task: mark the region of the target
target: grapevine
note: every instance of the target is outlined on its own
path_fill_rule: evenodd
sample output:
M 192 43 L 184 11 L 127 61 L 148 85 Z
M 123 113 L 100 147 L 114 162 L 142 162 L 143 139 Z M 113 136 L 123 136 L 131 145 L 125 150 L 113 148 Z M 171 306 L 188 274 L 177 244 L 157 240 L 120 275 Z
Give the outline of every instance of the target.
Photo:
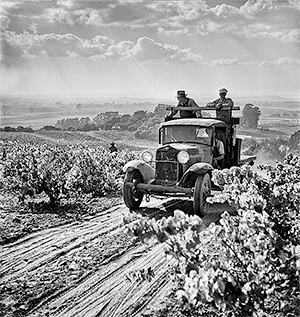
M 38 196 L 45 193 L 51 206 L 60 204 L 61 200 L 88 194 L 99 197 L 111 194 L 116 194 L 120 195 L 123 183 L 123 173 L 122 169 L 126 162 L 137 157 L 134 153 L 126 150 L 120 151 L 117 155 L 113 155 L 102 147 L 91 147 L 84 145 L 70 145 L 64 146 L 44 144 L 40 145 L 28 142 L 7 141 L 2 142 L 3 150 L 1 161 L 1 185 L 4 190 L 14 194 L 18 197 L 20 201 L 25 202 L 30 198 L 34 199 L 40 197 Z
M 263 175 L 252 171 L 249 166 L 236 167 L 226 170 L 217 170 L 213 172 L 213 181 L 224 189 L 222 193 L 209 199 L 213 202 L 227 202 L 237 208 L 237 215 L 233 216 L 226 212 L 223 213 L 218 224 L 213 223 L 206 228 L 199 217 L 186 215 L 183 211 L 175 211 L 174 216 L 158 220 L 148 219 L 132 213 L 125 216 L 126 230 L 144 240 L 152 236 L 167 244 L 166 253 L 178 259 L 178 301 L 201 312 L 203 305 L 209 305 L 218 314 L 224 316 L 299 316 L 299 307 L 300 289 L 299 285 L 300 271 L 300 218 L 299 213 L 300 185 L 300 169 L 299 158 L 289 155 L 283 163 L 279 163 L 275 166 L 260 166 Z

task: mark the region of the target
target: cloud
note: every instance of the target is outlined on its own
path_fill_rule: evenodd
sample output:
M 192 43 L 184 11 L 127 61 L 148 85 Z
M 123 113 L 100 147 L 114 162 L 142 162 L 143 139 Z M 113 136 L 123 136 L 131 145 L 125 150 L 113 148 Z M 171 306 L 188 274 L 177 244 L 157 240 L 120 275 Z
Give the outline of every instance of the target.
M 207 10 L 208 15 L 206 17 L 208 27 L 207 30 L 211 33 L 224 33 L 238 36 L 244 38 L 256 38 L 260 39 L 267 38 L 272 38 L 287 43 L 299 42 L 299 25 L 297 21 L 299 20 L 299 6 L 296 6 L 294 1 L 270 0 L 257 0 L 255 1 L 248 1 L 239 8 L 224 4 L 213 7 Z
M 172 61 L 181 62 L 192 62 L 190 63 L 198 62 L 202 60 L 202 56 L 192 53 L 190 49 L 180 49 L 178 46 L 174 45 L 163 44 L 155 42 L 153 39 L 147 37 L 143 37 L 138 39 L 137 43 L 134 45 L 130 51 L 130 58 L 133 58 L 139 61 L 163 61 L 174 62 Z
M 236 58 L 230 59 L 219 59 L 210 61 L 209 66 L 230 66 L 234 65 L 263 66 L 285 65 L 300 65 L 300 59 L 295 59 L 287 57 L 282 57 L 275 60 L 267 60 L 259 61 L 255 60 L 249 61 L 241 61 Z
M 208 64 L 211 66 L 228 66 L 240 64 L 239 60 L 236 58 L 232 58 L 234 59 L 221 59 L 213 60 Z
M 0 15 L 0 29 L 8 29 L 9 24 L 10 20 L 6 15 Z
M 264 66 L 279 65 L 300 65 L 300 59 L 296 59 L 285 57 L 281 57 L 283 58 L 278 58 L 278 59 L 273 61 L 269 61 L 265 60 L 257 64 L 260 66 Z
M 286 43 L 299 43 L 300 41 L 300 30 L 298 29 L 291 29 L 293 30 L 288 30 L 281 32 L 280 31 L 270 32 L 272 36 L 272 37 L 277 38 L 283 42 Z
M 286 43 L 299 42 L 298 28 L 299 14 L 299 3 L 295 0 L 250 0 L 239 6 L 224 4 L 212 6 L 210 1 L 98 1 L 86 1 L 58 0 L 56 1 L 34 1 L 18 2 L 4 1 L 6 11 L 14 16 L 29 20 L 29 24 L 33 22 L 42 24 L 49 23 L 53 25 L 89 26 L 108 28 L 113 27 L 123 32 L 138 29 L 142 30 L 139 36 L 149 35 L 149 28 L 160 34 L 172 37 L 179 35 L 186 35 L 197 34 L 202 35 L 224 33 L 246 38 L 271 38 Z
M 0 66 L 4 66 L 4 67 L 9 69 L 15 67 L 21 67 L 26 64 L 25 60 L 22 57 L 23 51 L 21 47 L 15 46 L 10 44 L 4 37 L 0 37 L 0 45 L 1 49 L 0 56 Z
M 18 7 L 21 3 L 21 1 L 7 1 L 3 0 L 2 2 L 1 0 L 0 7 L 0 14 L 5 14 L 10 10 L 15 7 Z
M 148 37 L 140 37 L 136 42 L 130 41 L 122 41 L 116 42 L 112 39 L 106 36 L 96 36 L 90 40 L 82 39 L 72 34 L 37 34 L 36 25 L 31 25 L 32 33 L 25 31 L 20 34 L 8 31 L 6 33 L 7 44 L 11 47 L 16 49 L 20 56 L 27 57 L 45 56 L 52 57 L 65 58 L 77 56 L 78 57 L 96 59 L 96 58 L 111 59 L 147 61 L 163 61 L 187 63 L 192 63 L 202 61 L 202 56 L 194 53 L 189 49 L 181 49 L 175 45 L 166 44 L 159 43 Z
M 40 17 L 51 23 L 60 23 L 65 24 L 74 25 L 75 21 L 74 20 L 74 15 L 63 7 L 58 7 L 60 8 L 50 8 L 45 10 L 43 15 Z
M 240 37 L 251 39 L 276 39 L 284 43 L 295 43 L 300 42 L 300 29 L 295 29 L 277 30 L 264 23 L 256 23 L 243 27 L 238 27 L 238 25 L 232 24 L 228 24 L 226 31 L 222 31 L 222 29 L 219 29 L 220 32 L 226 33 L 230 32 Z M 214 26 L 215 30 L 217 29 L 217 26 Z
M 33 57 L 38 56 L 61 57 L 65 57 L 69 56 L 69 51 L 75 51 L 77 47 L 81 45 L 81 40 L 74 35 L 70 34 L 66 34 L 62 35 L 53 33 L 40 35 L 36 33 L 36 29 L 33 27 L 33 34 L 26 31 L 20 34 L 15 33 L 10 31 L 6 32 L 6 44 L 13 48 L 18 53 L 19 57 Z

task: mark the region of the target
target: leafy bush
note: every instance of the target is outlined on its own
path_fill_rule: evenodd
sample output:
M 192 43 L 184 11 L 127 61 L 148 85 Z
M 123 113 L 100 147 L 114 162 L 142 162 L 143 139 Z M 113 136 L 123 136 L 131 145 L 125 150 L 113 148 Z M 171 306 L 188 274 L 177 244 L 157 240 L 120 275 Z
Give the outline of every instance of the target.
M 95 149 L 79 147 L 76 151 L 77 155 L 72 168 L 68 176 L 68 187 L 77 193 L 92 194 L 95 196 L 104 196 L 108 194 L 121 194 L 123 183 L 123 167 L 128 161 L 136 158 L 135 153 L 128 151 L 123 151 L 116 153 L 111 153 L 103 148 L 93 148 Z
M 124 219 L 128 231 L 143 240 L 153 235 L 161 242 L 166 242 L 168 247 L 167 253 L 179 260 L 179 271 L 178 277 L 179 283 L 178 298 L 184 303 L 201 311 L 202 304 L 210 304 L 213 309 L 224 316 L 298 316 L 300 304 L 300 289 L 299 285 L 300 271 L 300 219 L 299 210 L 300 188 L 300 168 L 299 159 L 291 155 L 286 158 L 285 163 L 279 163 L 275 167 L 263 166 L 261 168 L 265 175 L 259 175 L 251 170 L 249 166 L 237 167 L 221 171 L 217 170 L 213 172 L 213 181 L 224 188 L 222 194 L 210 198 L 210 202 L 227 202 L 236 207 L 237 215 L 233 216 L 224 211 L 219 224 L 212 223 L 207 229 L 203 224 L 201 219 L 196 216 L 189 216 L 178 210 L 174 212 L 174 216 L 159 220 L 149 219 L 133 214 L 128 214 Z
M 259 108 L 258 107 L 251 104 L 246 104 L 243 109 L 242 112 L 243 115 L 242 120 L 242 125 L 246 127 L 246 128 L 255 129 L 257 128 L 258 123 L 261 112 Z
M 123 180 L 122 169 L 126 162 L 136 156 L 131 151 L 122 151 L 114 155 L 110 153 L 101 147 L 90 148 L 86 146 L 75 145 L 63 147 L 46 145 L 34 145 L 29 143 L 9 142 L 2 145 L 6 149 L 2 158 L 2 178 L 1 182 L 5 190 L 15 193 L 21 201 L 25 201 L 27 197 L 37 198 L 39 194 L 43 193 L 47 195 L 51 205 L 56 205 L 60 203 L 61 199 L 88 193 L 98 196 L 103 196 L 112 193 L 120 194 Z

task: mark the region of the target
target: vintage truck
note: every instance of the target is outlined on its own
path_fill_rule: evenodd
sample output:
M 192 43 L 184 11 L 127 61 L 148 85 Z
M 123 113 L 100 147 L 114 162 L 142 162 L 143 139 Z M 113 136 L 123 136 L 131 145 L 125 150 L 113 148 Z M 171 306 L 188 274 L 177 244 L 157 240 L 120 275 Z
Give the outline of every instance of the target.
M 211 196 L 211 191 L 212 185 L 211 176 L 214 169 L 213 164 L 213 156 L 215 144 L 215 137 L 217 133 L 224 145 L 225 153 L 221 168 L 229 168 L 233 166 L 240 166 L 244 164 L 253 164 L 256 156 L 241 156 L 241 144 L 242 140 L 236 136 L 235 126 L 239 123 L 239 118 L 232 117 L 232 110 L 239 110 L 239 106 L 227 109 L 214 109 L 205 107 L 195 108 L 189 107 L 189 111 L 202 110 L 208 111 L 210 110 L 214 111 L 215 117 L 191 118 L 174 118 L 161 124 L 159 128 L 159 145 L 154 156 L 150 151 L 144 151 L 141 155 L 141 160 L 134 160 L 125 164 L 124 169 L 125 174 L 123 190 L 123 195 L 124 201 L 127 207 L 133 210 L 139 208 L 142 202 L 143 198 L 150 199 L 150 195 L 163 196 L 186 197 L 193 198 L 194 213 L 202 217 L 207 213 L 207 205 L 206 198 Z M 187 107 L 169 107 L 168 110 L 187 110 Z

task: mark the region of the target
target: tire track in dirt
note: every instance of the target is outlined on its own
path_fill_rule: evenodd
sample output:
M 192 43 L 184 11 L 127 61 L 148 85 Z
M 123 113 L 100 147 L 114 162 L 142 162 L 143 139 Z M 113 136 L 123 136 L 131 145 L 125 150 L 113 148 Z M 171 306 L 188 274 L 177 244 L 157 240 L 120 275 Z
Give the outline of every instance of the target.
M 108 241 L 107 250 L 111 249 L 111 254 L 103 255 L 103 259 L 95 269 L 90 268 L 81 276 L 53 293 L 47 293 L 30 308 L 31 313 L 27 316 L 51 316 L 56 317 L 81 316 L 92 317 L 109 316 L 113 317 L 138 316 L 161 296 L 161 292 L 171 285 L 170 274 L 175 259 L 167 260 L 164 254 L 164 244 L 158 244 L 152 240 L 146 245 L 137 242 L 123 232 L 123 213 L 128 210 L 123 204 L 112 208 L 82 223 L 70 224 L 46 230 L 32 234 L 27 237 L 0 248 L 1 265 L 0 270 L 0 284 L 19 278 L 24 274 L 38 275 L 65 256 L 78 258 L 88 248 L 98 246 L 95 242 L 99 240 Z M 179 209 L 183 202 L 175 199 L 159 200 L 153 200 L 149 203 L 143 203 L 140 213 L 157 218 L 171 215 L 175 209 Z M 219 219 L 221 212 L 218 208 L 212 208 L 210 213 L 203 219 L 204 223 L 208 224 Z M 130 278 L 134 274 L 150 268 L 154 273 L 153 277 L 145 279 L 138 279 Z M 105 253 L 105 249 L 99 251 Z
M 93 240 L 110 231 L 122 226 L 122 216 L 118 212 L 118 208 L 114 207 L 110 212 L 100 216 L 90 221 L 77 224 L 70 224 L 36 233 L 9 245 L 3 246 L 0 250 L 1 267 L 0 270 L 0 283 L 10 278 L 14 278 L 22 274 L 25 270 L 30 271 L 54 260 L 61 255 L 69 252 L 92 240 Z
M 165 283 L 167 275 L 166 262 L 164 255 L 164 245 L 156 245 L 149 252 L 143 245 L 137 250 L 132 250 L 120 258 L 99 270 L 82 283 L 55 300 L 48 307 L 50 316 L 121 316 L 125 313 L 127 315 L 129 308 L 139 300 L 143 301 L 142 297 L 149 293 L 150 288 L 154 292 L 159 290 L 161 285 Z M 134 270 L 139 270 L 146 267 L 151 267 L 155 273 L 155 277 L 149 281 L 129 281 L 125 278 Z M 127 316 L 134 316 L 133 311 Z M 170 264 L 175 261 L 169 261 Z
M 31 271 L 56 259 L 60 256 L 69 253 L 110 232 L 114 231 L 115 234 L 121 231 L 123 226 L 123 213 L 127 209 L 123 206 L 120 211 L 120 206 L 115 206 L 88 221 L 84 221 L 79 223 L 73 223 L 54 228 L 44 230 L 30 235 L 15 242 L 0 248 L 0 283 L 9 279 L 18 277 L 25 271 Z M 160 201 L 155 201 L 147 205 L 151 208 L 155 209 L 160 205 Z

